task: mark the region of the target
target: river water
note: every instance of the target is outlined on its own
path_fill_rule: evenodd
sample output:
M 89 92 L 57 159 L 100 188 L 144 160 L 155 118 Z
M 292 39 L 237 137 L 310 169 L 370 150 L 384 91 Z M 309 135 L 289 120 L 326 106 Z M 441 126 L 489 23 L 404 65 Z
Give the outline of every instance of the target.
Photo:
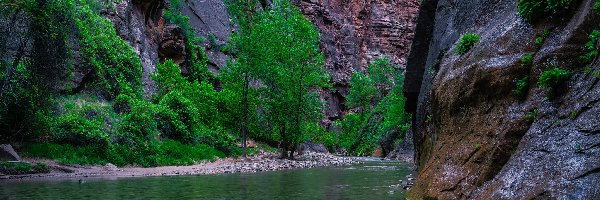
M 364 163 L 351 166 L 285 170 L 286 171 L 196 176 L 149 177 L 139 178 L 97 179 L 86 180 L 81 185 L 78 180 L 44 180 L 0 182 L 0 199 L 21 199 L 25 198 L 38 199 L 203 199 L 218 200 L 241 199 L 262 199 L 266 200 L 277 199 L 291 200 L 296 199 L 321 199 L 325 200 L 348 199 L 371 199 L 375 200 L 392 199 L 404 199 L 405 191 L 400 187 L 394 187 L 407 175 L 411 173 L 411 164 L 398 162 L 369 161 Z

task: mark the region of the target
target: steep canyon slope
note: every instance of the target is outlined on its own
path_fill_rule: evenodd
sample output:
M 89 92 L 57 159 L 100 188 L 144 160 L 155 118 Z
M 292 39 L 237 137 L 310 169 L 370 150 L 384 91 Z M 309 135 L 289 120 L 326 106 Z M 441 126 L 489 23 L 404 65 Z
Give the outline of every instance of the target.
M 367 1 L 351 0 L 347 1 L 331 0 L 296 0 L 295 3 L 302 11 L 317 27 L 321 34 L 321 47 L 326 57 L 326 68 L 332 78 L 333 86 L 331 90 L 322 92 L 323 99 L 327 101 L 328 107 L 325 114 L 329 120 L 342 119 L 347 109 L 345 103 L 345 99 L 348 94 L 349 82 L 353 72 L 364 72 L 368 63 L 374 59 L 381 57 L 389 57 L 395 65 L 404 68 L 413 36 L 415 21 L 420 0 L 381 0 Z
M 517 1 L 507 0 L 494 1 L 488 0 L 476 1 L 424 0 L 421 4 L 414 41 L 408 61 L 405 84 L 405 93 L 408 99 L 407 109 L 414 114 L 413 129 L 419 175 L 415 187 L 410 191 L 412 199 L 529 199 L 542 198 L 577 199 L 596 199 L 600 197 L 600 136 L 600 83 L 598 59 L 587 67 L 581 64 L 578 56 L 585 54 L 584 45 L 588 40 L 588 36 L 600 21 L 592 8 L 593 0 L 577 1 L 572 11 L 559 16 L 549 17 L 535 23 L 526 22 L 517 13 Z M 544 89 L 536 83 L 541 73 L 555 67 L 572 71 L 571 79 L 551 89 Z M 482 37 L 469 52 L 462 56 L 456 53 L 455 47 L 460 37 L 467 33 L 477 33 Z M 529 76 L 528 86 L 525 96 L 514 95 L 515 81 Z M 533 54 L 533 62 L 530 68 L 524 67 L 520 60 L 526 54 Z M 538 46 L 534 42 L 547 29 L 549 34 Z

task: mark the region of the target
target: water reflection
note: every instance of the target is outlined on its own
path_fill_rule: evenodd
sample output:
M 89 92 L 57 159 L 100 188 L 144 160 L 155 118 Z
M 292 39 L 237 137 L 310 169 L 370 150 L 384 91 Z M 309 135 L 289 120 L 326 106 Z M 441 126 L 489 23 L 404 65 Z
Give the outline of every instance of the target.
M 47 181 L 0 182 L 0 199 L 26 198 L 41 199 L 146 199 L 150 198 L 167 199 L 202 199 L 219 200 L 242 199 L 281 199 L 285 200 L 306 199 L 404 199 L 404 191 L 399 188 L 390 186 L 399 184 L 399 180 L 411 173 L 409 164 L 394 162 L 369 162 L 369 163 L 347 167 L 304 169 L 270 172 L 201 176 L 152 177 L 140 178 L 122 178 L 114 180 L 101 179 L 95 180 L 87 180 L 81 184 L 77 180 Z

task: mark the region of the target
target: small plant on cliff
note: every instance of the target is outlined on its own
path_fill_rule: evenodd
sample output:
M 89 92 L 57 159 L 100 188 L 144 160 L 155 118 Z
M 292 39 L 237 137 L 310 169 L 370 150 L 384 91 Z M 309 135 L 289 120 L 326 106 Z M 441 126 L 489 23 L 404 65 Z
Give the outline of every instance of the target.
M 544 71 L 540 76 L 538 80 L 538 83 L 541 87 L 546 88 L 550 88 L 558 85 L 566 81 L 570 78 L 571 74 L 570 71 L 566 70 L 555 67 L 554 68 Z
M 548 29 L 544 29 L 543 33 L 540 35 L 539 35 L 536 37 L 534 42 L 537 47 L 538 45 L 538 47 L 543 45 L 546 39 L 549 35 L 550 34 L 550 30 Z
M 458 54 L 463 55 L 467 53 L 480 39 L 481 38 L 478 34 L 472 33 L 466 33 L 459 41 L 459 42 L 456 47 L 456 50 Z
M 573 7 L 575 0 L 520 0 L 517 6 L 517 10 L 520 16 L 531 22 L 534 22 L 544 17 L 549 16 L 555 16 L 568 11 Z
M 521 61 L 521 65 L 524 67 L 530 67 L 533 63 L 533 55 L 529 53 L 527 53 L 523 55 L 520 60 Z
M 536 119 L 539 112 L 539 108 L 535 108 L 531 110 L 523 117 L 528 123 L 534 122 L 533 121 Z
M 596 14 L 599 15 L 600 15 L 600 1 L 596 1 L 594 4 L 594 9 Z
M 513 94 L 515 94 L 519 96 L 522 96 L 526 94 L 529 87 L 529 76 L 526 76 L 516 82 L 516 88 L 512 90 Z
M 589 40 L 585 45 L 585 48 L 587 52 L 586 54 L 580 57 L 586 64 L 591 62 L 597 57 L 599 52 L 599 47 L 598 49 L 597 44 L 600 38 L 600 30 L 593 30 L 591 34 L 588 36 Z

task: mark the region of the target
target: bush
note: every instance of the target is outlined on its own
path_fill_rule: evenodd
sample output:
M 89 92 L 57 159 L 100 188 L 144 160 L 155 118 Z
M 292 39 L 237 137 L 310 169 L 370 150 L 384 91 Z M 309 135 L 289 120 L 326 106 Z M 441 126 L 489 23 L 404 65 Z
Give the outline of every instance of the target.
M 537 108 L 535 108 L 533 109 L 526 113 L 526 114 L 523 118 L 529 123 L 531 123 L 536 119 L 539 112 L 539 109 Z
M 516 82 L 516 86 L 514 90 L 512 90 L 513 94 L 515 94 L 519 96 L 522 96 L 526 94 L 529 87 L 529 76 L 526 76 Z
M 599 15 L 600 15 L 600 1 L 596 1 L 594 4 L 594 9 L 596 14 Z
M 527 53 L 523 55 L 520 60 L 522 66 L 525 67 L 531 67 L 531 66 L 533 63 L 533 55 L 531 54 Z
M 562 69 L 555 67 L 552 69 L 550 69 L 543 72 L 540 76 L 538 80 L 538 84 L 542 87 L 545 88 L 549 88 L 554 87 L 570 79 L 571 73 L 567 70 Z
M 549 35 L 550 34 L 550 30 L 546 29 L 545 28 L 542 34 L 537 36 L 534 41 L 535 45 L 538 46 L 538 47 L 543 45 L 546 39 Z
M 573 6 L 575 1 L 571 0 L 520 0 L 517 6 L 517 10 L 520 16 L 529 21 L 534 22 L 544 17 L 550 16 L 551 17 L 570 10 Z
M 589 40 L 585 45 L 585 48 L 587 52 L 586 54 L 580 57 L 585 63 L 591 63 L 598 55 L 599 50 L 597 46 L 598 41 L 600 38 L 600 30 L 593 30 L 591 34 L 588 36 Z
M 458 54 L 463 55 L 467 53 L 480 39 L 481 38 L 478 34 L 472 33 L 467 33 L 460 39 L 456 47 L 456 50 Z

